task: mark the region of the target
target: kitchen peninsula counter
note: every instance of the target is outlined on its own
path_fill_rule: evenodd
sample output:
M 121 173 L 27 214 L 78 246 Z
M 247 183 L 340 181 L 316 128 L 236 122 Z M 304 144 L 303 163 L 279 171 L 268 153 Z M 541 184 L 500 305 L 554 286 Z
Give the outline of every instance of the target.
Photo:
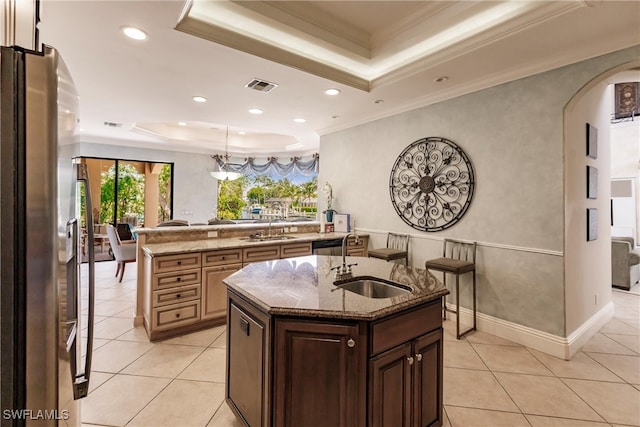
M 283 238 L 277 238 L 261 240 L 251 239 L 248 237 L 239 237 L 217 238 L 202 240 L 195 240 L 179 241 L 159 243 L 150 243 L 142 246 L 143 252 L 151 256 L 168 255 L 224 249 L 250 247 L 263 246 L 301 242 L 312 242 L 322 240 L 342 239 L 347 233 L 321 233 L 313 232 L 311 233 L 289 233 L 282 235 L 276 235 Z M 369 237 L 365 233 L 358 237 Z
M 236 416 L 247 426 L 329 425 L 350 427 L 408 425 L 424 427 L 442 425 L 442 337 L 441 298 L 450 292 L 432 275 L 422 270 L 371 258 L 347 257 L 346 262 L 353 265 L 353 278 L 335 281 L 333 268 L 342 265 L 342 258 L 333 256 L 308 256 L 250 264 L 223 280 L 228 287 L 227 361 L 226 399 Z M 412 291 L 386 298 L 370 298 L 340 287 L 345 281 L 359 278 L 375 278 L 408 286 Z
M 258 224 L 176 227 L 166 227 L 138 230 L 137 255 L 138 264 L 136 314 L 134 324 L 144 326 L 151 340 L 170 337 L 226 322 L 226 286 L 221 282 L 225 277 L 251 263 L 308 255 L 312 254 L 317 242 L 330 241 L 334 244 L 340 244 L 346 233 L 319 233 L 319 224 L 311 222 L 298 223 L 274 223 L 271 228 L 265 223 Z M 347 241 L 347 253 L 356 256 L 367 256 L 368 235 L 361 235 L 357 243 L 352 236 Z M 249 237 L 261 234 L 268 235 L 257 239 Z

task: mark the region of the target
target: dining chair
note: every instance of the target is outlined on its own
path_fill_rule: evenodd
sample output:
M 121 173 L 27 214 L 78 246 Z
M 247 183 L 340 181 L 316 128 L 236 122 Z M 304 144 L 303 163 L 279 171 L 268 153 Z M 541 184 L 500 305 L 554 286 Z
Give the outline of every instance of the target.
M 121 282 L 124 274 L 126 264 L 132 262 L 136 262 L 137 246 L 136 241 L 132 240 L 124 242 L 121 241 L 115 228 L 111 224 L 107 224 L 106 226 L 109 242 L 117 263 L 117 268 L 115 276 L 118 277 L 118 281 Z

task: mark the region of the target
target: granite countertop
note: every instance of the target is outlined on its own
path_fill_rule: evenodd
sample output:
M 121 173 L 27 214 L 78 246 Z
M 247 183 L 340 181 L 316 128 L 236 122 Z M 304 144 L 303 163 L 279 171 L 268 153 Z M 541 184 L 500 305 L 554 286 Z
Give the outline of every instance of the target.
M 153 243 L 144 245 L 142 248 L 145 254 L 152 256 L 169 255 L 184 253 L 205 251 L 221 249 L 227 249 L 247 247 L 288 244 L 293 244 L 297 242 L 304 242 L 322 240 L 341 239 L 348 233 L 315 233 L 305 233 L 285 234 L 293 238 L 289 238 L 278 240 L 269 240 L 261 241 L 251 240 L 247 237 L 216 238 L 199 240 L 179 241 L 163 243 Z M 367 236 L 367 234 L 358 234 L 361 236 Z
M 300 316 L 339 319 L 374 320 L 441 297 L 450 293 L 434 276 L 424 270 L 371 258 L 357 257 L 347 257 L 347 263 L 358 263 L 353 268 L 353 277 L 371 276 L 406 285 L 414 289 L 409 293 L 388 298 L 368 298 L 347 290 L 334 287 L 334 273 L 331 268 L 342 264 L 342 257 L 328 256 L 308 256 L 253 263 L 234 273 L 223 280 L 229 289 L 245 297 L 263 311 L 272 315 L 289 316 Z

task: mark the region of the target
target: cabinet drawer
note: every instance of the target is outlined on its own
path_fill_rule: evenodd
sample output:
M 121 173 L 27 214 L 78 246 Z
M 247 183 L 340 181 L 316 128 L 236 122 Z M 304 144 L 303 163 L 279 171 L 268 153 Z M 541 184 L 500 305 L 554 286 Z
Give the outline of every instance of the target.
M 194 253 L 162 256 L 154 257 L 154 264 L 153 269 L 154 273 L 159 273 L 199 267 L 201 266 L 201 254 L 199 253 Z
M 233 264 L 242 262 L 242 249 L 229 249 L 227 250 L 219 250 L 207 252 L 203 253 L 203 257 L 202 261 L 203 267 L 215 266 L 222 265 Z
M 371 355 L 376 354 L 406 342 L 435 329 L 440 328 L 442 324 L 441 311 L 441 300 L 439 299 L 414 310 L 373 324 L 371 330 Z
M 248 263 L 258 261 L 262 261 L 278 259 L 280 258 L 280 246 L 278 245 L 276 246 L 259 246 L 247 248 L 243 248 L 243 263 Z
M 312 249 L 311 242 L 299 242 L 301 243 L 287 244 L 281 246 L 281 258 L 293 257 L 311 255 L 312 253 Z
M 199 284 L 201 281 L 201 271 L 200 267 L 195 269 L 192 269 L 175 272 L 164 273 L 158 274 L 154 274 L 153 279 L 153 290 L 161 289 L 165 289 L 170 287 L 183 286 L 194 284 Z
M 200 300 L 176 304 L 165 306 L 167 307 L 157 308 L 152 310 L 152 330 L 162 330 L 169 329 L 196 322 L 200 320 Z
M 171 304 L 193 300 L 197 300 L 201 298 L 201 288 L 200 284 L 194 284 L 196 285 L 185 286 L 178 288 L 174 288 L 156 291 L 153 292 L 153 306 L 158 307 Z

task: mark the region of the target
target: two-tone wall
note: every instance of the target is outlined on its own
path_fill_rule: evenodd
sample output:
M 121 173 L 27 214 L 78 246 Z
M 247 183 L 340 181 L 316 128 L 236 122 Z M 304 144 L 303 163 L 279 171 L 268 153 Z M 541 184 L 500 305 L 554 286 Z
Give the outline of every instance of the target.
M 583 85 L 607 70 L 640 57 L 640 45 L 610 54 L 348 129 L 321 137 L 319 183 L 330 182 L 333 187 L 335 209 L 353 215 L 357 229 L 370 233 L 373 246 L 383 246 L 386 231 L 411 233 L 410 249 L 413 266 L 422 265 L 426 259 L 439 256 L 444 236 L 478 241 L 478 305 L 483 329 L 562 357 L 567 357 L 568 336 L 578 324 L 586 323 L 593 310 L 587 310 L 567 324 L 565 285 L 566 268 L 580 269 L 584 260 L 565 268 L 566 247 L 565 234 L 568 223 L 580 230 L 587 229 L 584 209 L 585 187 L 565 193 L 565 176 L 568 171 L 565 148 L 564 108 Z M 408 226 L 396 214 L 389 198 L 389 176 L 394 162 L 403 149 L 416 140 L 428 136 L 447 137 L 466 151 L 475 168 L 476 190 L 472 204 L 463 219 L 449 229 L 434 233 L 421 232 Z M 605 269 L 610 268 L 610 256 L 601 241 L 589 255 Z M 590 282 L 604 280 L 601 273 L 594 277 L 586 277 L 584 286 L 590 292 L 600 286 Z M 575 217 L 568 207 L 580 198 L 580 214 Z M 574 186 L 584 185 L 585 169 L 575 166 L 581 181 Z M 469 307 L 469 291 L 461 294 L 461 305 Z M 601 297 L 601 304 L 606 305 L 610 299 L 610 293 Z M 608 150 L 608 141 L 603 139 L 600 150 Z M 566 238 L 585 239 L 584 232 Z M 577 138 L 584 138 L 584 131 L 581 127 L 574 132 L 582 132 Z M 584 120 L 578 116 L 575 120 L 584 126 Z M 607 222 L 607 215 L 602 211 L 602 220 Z M 320 209 L 325 206 L 319 196 Z

